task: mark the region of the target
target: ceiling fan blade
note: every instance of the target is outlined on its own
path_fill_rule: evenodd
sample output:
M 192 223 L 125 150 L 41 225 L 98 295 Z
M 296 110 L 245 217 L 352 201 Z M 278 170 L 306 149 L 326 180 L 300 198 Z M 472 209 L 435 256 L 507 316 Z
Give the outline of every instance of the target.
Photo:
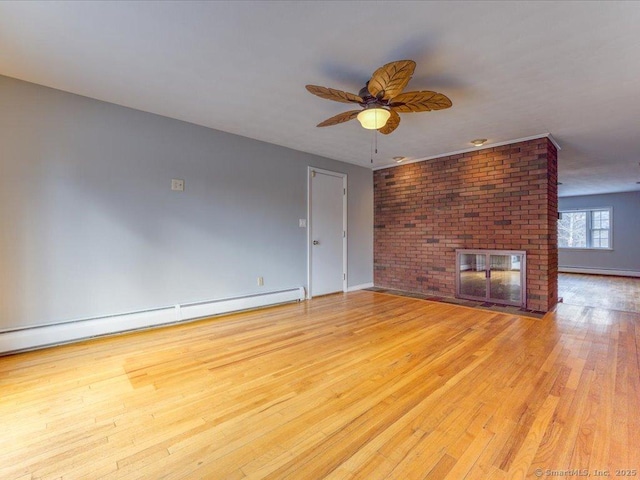
M 376 98 L 381 98 L 388 100 L 393 98 L 401 93 L 408 83 L 412 76 L 416 65 L 415 61 L 409 60 L 401 60 L 389 63 L 377 69 L 372 76 L 367 86 L 369 93 Z
M 349 111 L 339 114 L 328 119 L 324 121 L 317 125 L 317 127 L 322 127 L 334 125 L 342 123 L 351 120 L 356 117 L 362 110 L 352 110 L 354 111 Z
M 391 115 L 384 126 L 377 130 L 381 133 L 387 135 L 393 132 L 397 128 L 400 123 L 400 117 L 395 110 L 391 109 L 390 111 Z
M 390 106 L 398 112 L 407 113 L 416 112 L 420 112 L 450 108 L 452 104 L 451 100 L 443 94 L 431 91 L 416 91 L 403 93 L 393 98 Z
M 313 85 L 306 85 L 306 89 L 311 93 L 322 98 L 344 103 L 362 103 L 363 99 L 359 96 L 351 93 L 331 88 Z

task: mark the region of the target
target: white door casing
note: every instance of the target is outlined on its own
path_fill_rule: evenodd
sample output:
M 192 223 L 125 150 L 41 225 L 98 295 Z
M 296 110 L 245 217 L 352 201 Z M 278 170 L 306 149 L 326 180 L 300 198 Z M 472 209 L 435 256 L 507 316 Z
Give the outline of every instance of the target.
M 309 288 L 308 297 L 343 291 L 347 290 L 347 209 L 347 194 L 346 190 L 347 178 L 346 174 L 308 167 L 308 282 Z

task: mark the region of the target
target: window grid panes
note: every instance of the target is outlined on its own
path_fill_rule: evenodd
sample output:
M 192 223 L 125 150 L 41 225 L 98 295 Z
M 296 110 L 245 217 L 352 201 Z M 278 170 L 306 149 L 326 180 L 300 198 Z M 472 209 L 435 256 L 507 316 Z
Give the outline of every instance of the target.
M 609 244 L 608 237 L 608 230 L 592 230 L 592 248 L 608 248 Z
M 567 211 L 562 211 L 558 223 L 558 244 L 560 248 L 590 248 L 594 249 L 611 248 L 611 208 L 603 209 L 591 209 Z

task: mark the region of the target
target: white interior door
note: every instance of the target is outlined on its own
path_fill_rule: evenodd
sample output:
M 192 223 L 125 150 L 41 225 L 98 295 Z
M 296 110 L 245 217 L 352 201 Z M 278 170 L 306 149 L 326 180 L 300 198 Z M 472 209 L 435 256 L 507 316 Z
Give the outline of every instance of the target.
M 310 213 L 309 236 L 310 243 L 309 250 L 309 263 L 310 273 L 309 277 L 310 296 L 315 296 L 344 291 L 346 282 L 346 175 L 317 169 L 310 169 L 309 194 Z

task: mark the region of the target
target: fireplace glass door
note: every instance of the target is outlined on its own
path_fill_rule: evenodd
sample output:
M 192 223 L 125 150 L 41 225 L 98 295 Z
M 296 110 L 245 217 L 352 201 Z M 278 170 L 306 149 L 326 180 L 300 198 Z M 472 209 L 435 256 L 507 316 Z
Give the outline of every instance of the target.
M 526 262 L 526 253 L 521 251 L 461 250 L 457 250 L 457 275 L 456 289 L 457 297 L 509 305 L 526 306 L 525 286 Z

